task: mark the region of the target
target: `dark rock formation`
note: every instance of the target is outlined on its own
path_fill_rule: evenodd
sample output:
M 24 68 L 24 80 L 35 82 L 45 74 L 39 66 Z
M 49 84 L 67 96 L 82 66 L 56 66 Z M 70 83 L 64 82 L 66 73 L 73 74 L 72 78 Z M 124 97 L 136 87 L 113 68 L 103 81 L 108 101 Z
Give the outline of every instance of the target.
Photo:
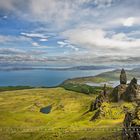
M 123 123 L 125 128 L 130 127 L 131 127 L 133 118 L 133 114 L 131 112 L 127 112 L 125 116 L 124 121 Z
M 137 100 L 139 97 L 139 85 L 137 83 L 137 79 L 135 78 L 133 78 L 130 83 L 127 89 L 126 90 L 125 94 L 124 95 L 124 100 L 127 101 L 131 101 L 129 102 Z
M 94 121 L 94 120 L 98 119 L 99 115 L 100 117 L 100 111 L 101 113 L 100 109 L 98 109 L 90 120 L 90 121 Z
M 139 106 L 140 104 L 138 104 L 138 105 L 133 112 L 127 112 L 125 116 L 124 122 L 123 125 L 124 123 L 123 136 L 123 140 L 140 140 L 140 106 Z
M 95 101 L 92 102 L 90 107 L 89 111 L 93 111 L 99 108 L 100 108 L 100 107 L 102 104 L 104 100 L 104 98 L 102 94 L 100 94 L 100 95 L 96 97 Z
M 117 102 L 120 101 L 129 101 L 131 102 L 137 100 L 135 99 L 140 99 L 140 87 L 137 83 L 137 79 L 135 78 L 132 79 L 130 83 L 131 84 L 125 84 L 127 83 L 127 79 L 126 74 L 123 68 L 120 75 L 120 85 L 119 85 L 113 89 L 112 93 L 109 95 L 111 95 L 110 97 L 111 101 Z
M 115 87 L 110 95 L 112 95 L 110 97 L 111 101 L 116 102 L 123 100 L 124 97 L 123 97 L 126 91 L 128 85 L 126 85 L 127 81 L 127 79 L 126 74 L 124 69 L 121 70 L 120 79 L 120 85 L 119 85 Z
M 104 84 L 103 91 L 104 96 L 106 96 L 107 93 L 106 84 Z
M 128 86 L 129 85 L 121 84 L 119 85 L 113 89 L 113 90 L 110 96 L 110 100 L 114 102 L 118 102 L 124 99 L 124 95 Z
M 95 101 L 92 102 L 90 107 L 89 111 L 93 111 L 99 108 L 100 108 L 100 107 L 105 100 L 107 100 L 107 93 L 106 84 L 104 84 L 103 91 L 96 97 Z
M 120 84 L 127 84 L 127 80 L 126 73 L 124 69 L 121 70 L 120 79 Z

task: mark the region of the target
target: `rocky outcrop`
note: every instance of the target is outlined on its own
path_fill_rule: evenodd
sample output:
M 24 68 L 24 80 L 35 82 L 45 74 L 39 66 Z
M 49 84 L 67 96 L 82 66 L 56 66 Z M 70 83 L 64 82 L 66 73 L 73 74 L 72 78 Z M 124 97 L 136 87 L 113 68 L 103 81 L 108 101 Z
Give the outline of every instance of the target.
M 96 98 L 95 101 L 94 101 L 91 103 L 89 111 L 96 111 L 94 115 L 91 120 L 94 120 L 98 118 L 101 113 L 103 103 L 106 102 L 112 101 L 115 102 L 124 101 L 131 102 L 136 101 L 140 99 L 140 87 L 137 83 L 137 79 L 135 78 L 132 79 L 130 83 L 131 84 L 125 84 L 127 83 L 127 79 L 126 74 L 123 68 L 120 75 L 120 85 L 116 86 L 112 91 L 108 90 L 107 91 L 106 85 L 104 85 L 103 90 Z M 128 112 L 125 117 L 124 124 L 125 127 L 127 127 L 131 126 L 132 122 L 133 121 L 130 121 L 134 119 L 134 115 L 129 112 Z M 140 117 L 140 113 L 139 111 L 139 115 Z M 139 109 L 140 111 L 140 108 Z
M 124 122 L 123 125 L 124 123 L 123 136 L 123 140 L 140 140 L 140 105 L 138 104 L 136 108 L 133 112 L 127 112 L 125 116 Z
M 103 91 L 96 97 L 95 101 L 94 101 L 91 103 L 89 111 L 93 111 L 99 108 L 100 108 L 100 107 L 105 100 L 107 100 L 107 93 L 106 84 L 104 84 Z
M 104 100 L 104 98 L 102 94 L 100 94 L 100 95 L 96 97 L 95 101 L 92 102 L 90 107 L 90 111 L 93 111 L 99 108 L 100 108 L 100 107 L 102 104 Z
M 123 101 L 127 101 L 132 102 L 138 99 L 140 99 L 140 87 L 137 83 L 137 79 L 135 78 L 132 79 L 130 83 L 131 84 L 125 84 L 127 83 L 127 79 L 126 74 L 124 69 L 122 69 L 120 76 L 120 85 L 119 85 L 113 89 L 112 93 L 109 95 L 111 95 L 110 97 L 111 101 L 116 102 Z
M 127 78 L 126 73 L 124 69 L 121 70 L 120 79 L 120 84 L 127 84 Z
M 127 101 L 131 101 L 129 102 L 137 100 L 139 97 L 139 85 L 137 83 L 137 79 L 135 78 L 133 78 L 130 83 L 127 89 L 126 90 L 125 94 L 124 95 L 124 100 Z
M 107 101 L 117 102 L 121 101 L 125 101 L 132 102 L 137 100 L 140 99 L 140 87 L 137 83 L 137 79 L 135 78 L 132 79 L 130 83 L 131 84 L 127 84 L 127 78 L 126 73 L 124 69 L 121 70 L 120 79 L 120 85 L 116 86 L 112 91 L 107 91 L 106 86 L 107 85 L 104 85 L 103 92 L 99 94 L 94 102 L 91 103 L 90 110 L 91 111 L 98 109 L 101 105 L 104 100 L 107 99 L 109 100 Z
M 121 70 L 120 79 L 120 85 L 119 85 L 115 87 L 110 95 L 110 97 L 111 101 L 116 102 L 120 101 L 124 99 L 124 95 L 128 86 L 127 83 L 127 78 L 126 73 L 124 69 Z
M 119 85 L 113 89 L 113 90 L 110 96 L 110 100 L 114 102 L 118 102 L 123 100 L 124 99 L 124 95 L 128 86 L 129 85 L 123 84 L 121 84 Z

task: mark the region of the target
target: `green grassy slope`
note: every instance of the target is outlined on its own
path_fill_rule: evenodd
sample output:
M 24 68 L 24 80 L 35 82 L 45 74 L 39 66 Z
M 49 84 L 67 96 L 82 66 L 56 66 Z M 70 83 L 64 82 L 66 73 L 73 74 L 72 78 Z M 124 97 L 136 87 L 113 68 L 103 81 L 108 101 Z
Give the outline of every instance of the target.
M 97 83 L 111 81 L 118 81 L 120 76 L 120 71 L 122 70 L 113 70 L 115 71 L 110 71 L 102 73 L 96 76 L 91 76 L 87 77 L 77 78 L 69 79 L 65 81 L 64 82 L 63 84 L 71 83 L 76 84 L 83 84 L 89 82 L 93 82 Z M 127 78 L 129 80 L 130 80 L 134 77 L 138 78 L 139 80 L 140 76 L 140 69 L 135 69 L 131 70 L 126 70 Z
M 1 86 L 0 88 L 0 92 L 5 91 L 10 91 L 17 90 L 30 89 L 34 88 L 35 87 L 27 86 L 8 86 L 4 87 L 6 86 Z
M 114 140 L 114 136 L 119 140 L 121 135 L 118 136 L 120 129 L 115 129 L 113 132 L 111 128 L 119 128 L 122 127 L 122 122 L 124 118 L 124 112 L 120 109 L 122 109 L 125 103 L 120 103 L 120 105 L 116 104 L 105 104 L 102 109 L 102 113 L 100 117 L 95 121 L 89 121 L 95 112 L 91 112 L 83 115 L 89 108 L 91 101 L 94 100 L 96 95 L 88 95 L 71 91 L 68 91 L 62 88 L 47 88 L 49 89 L 41 88 L 36 89 L 32 89 L 11 91 L 0 92 L 0 140 L 43 140 L 85 140 L 96 139 L 100 140 L 105 138 Z M 43 114 L 39 112 L 41 107 L 47 106 L 52 104 L 52 110 L 50 114 Z M 118 117 L 112 117 L 111 113 L 119 112 Z M 110 111 L 109 115 L 107 110 L 108 108 L 111 112 Z M 99 128 L 107 128 L 103 130 Z M 103 114 L 106 114 L 105 118 Z M 107 130 L 110 129 L 111 131 Z
M 90 94 L 96 94 L 100 93 L 103 89 L 103 87 L 95 87 L 89 86 L 85 84 L 77 84 L 69 83 L 65 83 L 60 86 L 67 90 L 73 91 L 81 93 Z

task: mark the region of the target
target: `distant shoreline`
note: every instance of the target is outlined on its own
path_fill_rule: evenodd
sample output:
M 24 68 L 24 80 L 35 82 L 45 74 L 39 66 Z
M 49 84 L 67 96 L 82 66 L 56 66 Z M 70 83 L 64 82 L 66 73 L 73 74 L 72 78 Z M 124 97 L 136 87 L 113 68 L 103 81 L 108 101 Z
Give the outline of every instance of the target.
M 94 66 L 90 65 L 92 66 L 81 66 L 67 67 L 55 67 L 57 68 L 51 67 L 46 68 L 48 67 L 37 67 L 39 68 L 35 67 L 14 67 L 6 68 L 8 67 L 2 68 L 0 68 L 0 71 L 14 71 L 29 70 L 56 70 L 60 71 L 67 70 L 95 70 L 110 69 L 114 67 L 104 66 Z

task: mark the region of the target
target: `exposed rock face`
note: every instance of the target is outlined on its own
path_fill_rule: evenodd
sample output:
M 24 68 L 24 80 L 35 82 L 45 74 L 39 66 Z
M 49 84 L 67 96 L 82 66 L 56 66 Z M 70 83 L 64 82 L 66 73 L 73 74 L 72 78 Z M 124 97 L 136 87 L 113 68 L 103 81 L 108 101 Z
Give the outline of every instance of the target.
M 90 111 L 93 111 L 99 108 L 100 108 L 100 107 L 102 104 L 104 100 L 104 98 L 103 94 L 100 94 L 100 95 L 96 97 L 95 101 L 92 102 L 90 108 L 89 112 Z
M 127 112 L 125 116 L 124 123 L 123 136 L 123 140 L 129 140 L 127 139 L 132 140 L 140 140 L 140 106 L 138 105 L 135 110 L 134 112 Z
M 113 89 L 113 93 L 112 91 L 111 95 L 110 99 L 111 97 L 111 101 L 116 102 L 120 101 L 124 99 L 124 95 L 128 86 L 129 85 L 121 84 L 119 85 Z
M 124 69 L 121 70 L 120 79 L 120 85 L 119 85 L 113 89 L 113 92 L 111 94 L 111 101 L 117 102 L 123 100 L 124 99 L 124 95 L 128 86 L 127 84 L 126 86 L 127 80 L 126 74 Z
M 135 78 L 133 78 L 130 83 L 127 89 L 126 90 L 124 97 L 124 100 L 129 101 L 135 101 L 137 99 L 138 91 L 139 87 L 138 89 L 139 86 L 137 84 L 137 79 Z
M 105 100 L 107 100 L 107 93 L 106 84 L 104 84 L 103 91 L 104 92 L 102 92 L 96 97 L 95 101 L 92 102 L 90 107 L 89 111 L 93 111 L 99 108 L 100 108 L 100 107 Z
M 127 79 L 126 74 L 124 69 L 122 69 L 120 76 L 120 85 L 119 85 L 113 89 L 113 90 L 111 94 L 111 101 L 117 102 L 122 100 L 127 101 L 134 101 L 138 99 L 140 99 L 140 87 L 137 83 L 137 79 L 135 78 L 132 79 L 130 83 L 131 84 L 125 84 L 127 83 Z
M 121 70 L 120 79 L 120 84 L 127 84 L 127 80 L 126 73 L 124 69 Z

